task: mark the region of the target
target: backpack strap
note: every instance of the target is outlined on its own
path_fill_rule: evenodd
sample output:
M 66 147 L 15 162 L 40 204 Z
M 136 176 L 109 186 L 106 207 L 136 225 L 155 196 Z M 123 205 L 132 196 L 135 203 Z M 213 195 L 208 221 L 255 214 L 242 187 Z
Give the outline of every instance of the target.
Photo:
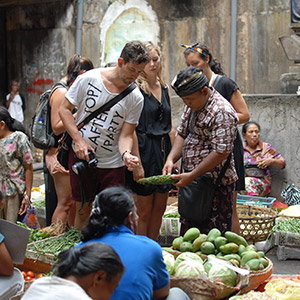
M 56 83 L 52 86 L 51 91 L 49 96 L 49 100 L 50 98 L 56 89 L 60 88 L 62 87 L 67 89 L 67 90 L 69 89 L 68 85 L 67 85 L 63 82 L 61 81 Z

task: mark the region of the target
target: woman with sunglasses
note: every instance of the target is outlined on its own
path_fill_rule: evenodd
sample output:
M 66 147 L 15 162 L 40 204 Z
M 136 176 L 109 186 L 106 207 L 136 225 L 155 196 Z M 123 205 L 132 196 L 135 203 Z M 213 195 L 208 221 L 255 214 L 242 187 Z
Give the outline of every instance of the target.
M 138 150 L 142 164 L 139 169 L 132 172 L 126 172 L 126 179 L 127 185 L 133 192 L 137 194 L 136 200 L 137 212 L 139 217 L 138 228 L 138 234 L 147 236 L 153 240 L 157 239 L 168 197 L 172 185 L 160 185 L 140 184 L 135 181 L 141 178 L 157 175 L 161 175 L 165 160 L 171 149 L 171 144 L 175 137 L 175 133 L 171 118 L 171 100 L 169 88 L 163 81 L 161 77 L 161 69 L 162 71 L 160 51 L 158 47 L 151 42 L 145 42 L 145 45 L 149 51 L 151 59 L 149 63 L 145 66 L 144 70 L 138 78 L 137 83 L 144 97 L 144 104 L 143 108 L 136 131 L 138 143 Z
M 242 95 L 236 82 L 226 76 L 223 71 L 220 63 L 215 59 L 213 57 L 210 50 L 206 45 L 198 43 L 188 45 L 180 45 L 185 48 L 186 48 L 184 52 L 185 59 L 187 66 L 191 66 L 198 67 L 202 69 L 209 82 L 209 86 L 214 87 L 223 97 L 229 101 L 237 113 L 239 120 L 239 125 L 248 122 L 250 117 L 246 103 Z M 236 210 L 236 200 L 238 191 L 245 190 L 243 155 L 243 146 L 241 137 L 238 131 L 234 145 L 233 152 L 237 174 L 239 178 L 236 183 L 233 212 L 232 229 L 235 233 L 240 233 L 240 227 L 238 217 Z

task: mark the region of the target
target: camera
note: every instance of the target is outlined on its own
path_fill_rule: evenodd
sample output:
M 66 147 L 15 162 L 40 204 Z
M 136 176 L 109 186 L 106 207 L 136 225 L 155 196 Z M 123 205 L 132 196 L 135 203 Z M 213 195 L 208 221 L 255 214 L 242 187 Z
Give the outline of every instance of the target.
M 73 172 L 77 175 L 81 174 L 84 171 L 89 168 L 95 168 L 97 165 L 98 161 L 95 157 L 94 153 L 90 150 L 88 152 L 89 158 L 89 162 L 88 162 L 84 160 L 77 162 L 76 163 L 72 165 L 72 168 Z

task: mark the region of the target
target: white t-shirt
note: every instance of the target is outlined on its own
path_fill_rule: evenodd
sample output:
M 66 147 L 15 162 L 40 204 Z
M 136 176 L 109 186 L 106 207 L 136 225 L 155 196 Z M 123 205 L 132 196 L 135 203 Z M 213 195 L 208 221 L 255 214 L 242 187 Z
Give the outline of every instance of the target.
M 122 161 L 118 146 L 118 141 L 124 121 L 131 124 L 137 124 L 143 107 L 143 96 L 137 87 L 132 92 L 113 106 L 110 110 L 99 115 L 83 127 L 80 131 L 84 140 L 95 149 L 96 157 L 98 161 L 97 167 L 102 168 L 117 168 L 125 165 Z M 75 121 L 77 125 L 86 118 L 91 113 L 116 96 L 117 94 L 111 93 L 107 90 L 103 83 L 99 68 L 89 71 L 77 77 L 67 93 L 66 97 L 73 105 L 77 106 L 78 109 Z
M 9 105 L 8 110 L 12 118 L 13 118 L 23 123 L 24 119 L 24 115 L 22 105 L 23 103 L 21 98 L 19 94 L 16 94 L 13 98 Z M 10 96 L 10 95 L 9 93 L 6 97 L 7 102 Z
M 55 276 L 45 277 L 35 280 L 31 285 L 22 298 L 22 300 L 31 300 L 35 299 L 52 300 L 64 300 L 68 299 L 77 300 L 92 300 L 80 286 L 76 283 L 72 281 L 68 280 Z

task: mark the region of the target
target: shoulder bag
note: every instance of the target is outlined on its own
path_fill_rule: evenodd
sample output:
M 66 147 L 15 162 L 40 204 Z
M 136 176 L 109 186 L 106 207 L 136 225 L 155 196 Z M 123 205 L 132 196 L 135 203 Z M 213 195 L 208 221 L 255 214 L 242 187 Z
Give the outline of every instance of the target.
M 188 185 L 179 188 L 178 201 L 178 210 L 179 214 L 187 220 L 195 224 L 200 224 L 208 221 L 211 215 L 212 208 L 215 191 L 216 187 L 220 184 L 221 180 L 225 173 L 229 165 L 231 159 L 232 153 L 230 153 L 224 165 L 221 170 L 215 184 L 212 177 L 207 174 L 204 174 L 198 177 Z M 186 130 L 186 137 L 189 132 L 189 126 L 191 114 L 190 114 Z
M 132 82 L 127 88 L 108 102 L 93 112 L 88 116 L 79 124 L 77 126 L 78 130 L 88 123 L 94 118 L 101 113 L 105 111 L 107 111 L 136 88 L 136 85 Z M 57 157 L 57 159 L 62 166 L 67 170 L 68 170 L 69 151 L 70 151 L 72 143 L 72 138 L 68 133 L 66 130 L 59 142 Z
M 245 176 L 248 177 L 264 178 L 266 175 L 266 169 L 262 169 L 260 168 L 255 164 L 248 164 L 244 166 L 245 170 Z

